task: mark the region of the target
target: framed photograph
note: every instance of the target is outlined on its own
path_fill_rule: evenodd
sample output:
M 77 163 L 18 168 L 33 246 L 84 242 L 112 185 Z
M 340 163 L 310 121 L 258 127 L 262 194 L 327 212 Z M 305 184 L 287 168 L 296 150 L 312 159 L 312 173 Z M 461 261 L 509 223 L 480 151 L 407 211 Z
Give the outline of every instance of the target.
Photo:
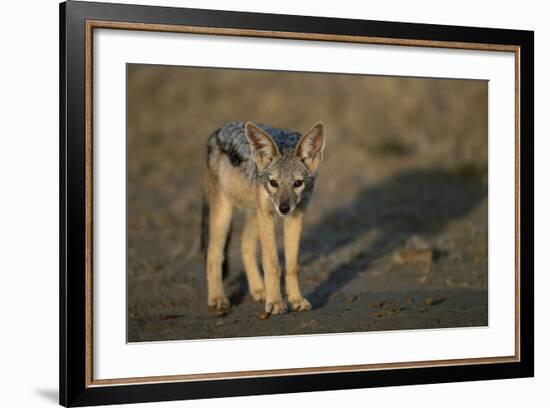
M 534 164 L 534 32 L 525 31 L 68 1 L 60 5 L 60 239 L 60 404 L 78 406 L 523 377 L 534 376 L 534 314 L 533 310 Z

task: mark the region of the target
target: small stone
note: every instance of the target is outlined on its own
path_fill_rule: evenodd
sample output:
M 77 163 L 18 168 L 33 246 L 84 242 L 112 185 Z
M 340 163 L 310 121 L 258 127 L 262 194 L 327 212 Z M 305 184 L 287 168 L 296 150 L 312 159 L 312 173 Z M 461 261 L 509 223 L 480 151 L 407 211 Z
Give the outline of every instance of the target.
M 339 293 L 335 292 L 335 293 L 330 294 L 328 297 L 329 300 L 335 300 L 339 297 Z
M 215 323 L 215 325 L 219 326 L 223 325 L 223 320 L 217 320 Z
M 434 296 L 432 297 L 428 297 L 424 299 L 424 304 L 428 306 L 433 306 L 438 305 L 442 303 L 446 300 L 446 298 L 442 296 Z
M 318 320 L 314 319 L 303 322 L 303 323 L 300 324 L 300 327 L 303 328 L 310 329 L 317 328 L 319 325 L 320 324 Z
M 419 235 L 415 234 L 408 239 L 407 239 L 406 243 L 407 247 L 418 249 L 427 249 L 429 248 L 429 244 L 427 240 L 423 237 Z
M 393 258 L 395 263 L 403 265 L 404 264 L 431 264 L 433 257 L 433 251 L 430 249 L 405 249 L 395 253 Z
M 379 301 L 377 300 L 373 302 L 369 305 L 374 308 L 379 308 L 383 306 L 385 304 L 381 301 Z
M 427 279 L 428 279 L 428 275 L 423 275 L 416 280 L 420 283 L 426 283 Z
M 345 301 L 347 304 L 351 304 L 357 300 L 358 298 L 358 296 L 350 296 L 346 298 Z

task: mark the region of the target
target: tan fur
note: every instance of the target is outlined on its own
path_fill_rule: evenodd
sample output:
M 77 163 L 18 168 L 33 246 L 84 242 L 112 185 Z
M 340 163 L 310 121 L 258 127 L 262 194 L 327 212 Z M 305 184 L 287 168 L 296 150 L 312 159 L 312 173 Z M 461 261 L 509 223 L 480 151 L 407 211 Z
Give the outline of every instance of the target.
M 286 312 L 287 308 L 282 298 L 280 287 L 280 278 L 281 274 L 278 257 L 275 238 L 275 222 L 273 213 L 264 202 L 260 204 L 257 213 L 257 217 L 260 235 L 260 239 L 262 250 L 262 262 L 264 270 L 264 279 L 266 290 L 266 296 L 265 311 L 269 313 L 277 314 Z M 262 195 L 261 192 L 257 195 Z
M 256 205 L 255 200 L 255 193 L 254 186 L 247 180 L 245 176 L 232 166 L 227 157 L 222 154 L 218 154 L 219 157 L 216 162 L 216 167 L 213 172 L 217 177 L 220 187 L 224 193 L 236 207 L 246 210 L 254 209 Z
M 258 224 L 254 214 L 247 214 L 245 223 L 242 234 L 241 243 L 241 251 L 242 259 L 246 274 L 249 286 L 249 290 L 254 300 L 259 301 L 265 300 L 265 289 L 264 284 L 258 268 L 256 253 L 257 255 L 258 229 Z
M 233 206 L 231 202 L 219 187 L 217 181 L 210 177 L 207 184 L 208 194 L 208 198 L 210 206 L 209 213 L 209 238 L 206 263 L 207 267 L 208 305 L 217 309 L 221 309 L 229 307 L 229 301 L 224 292 L 222 277 L 223 249 L 226 241 L 230 226 Z
M 303 218 L 304 214 L 301 210 L 297 210 L 292 214 L 284 219 L 284 241 L 286 268 L 286 273 L 285 277 L 286 289 L 289 301 L 293 310 L 310 310 L 311 306 L 307 299 L 303 297 L 299 288 L 298 278 L 299 268 L 299 244 L 303 223 Z

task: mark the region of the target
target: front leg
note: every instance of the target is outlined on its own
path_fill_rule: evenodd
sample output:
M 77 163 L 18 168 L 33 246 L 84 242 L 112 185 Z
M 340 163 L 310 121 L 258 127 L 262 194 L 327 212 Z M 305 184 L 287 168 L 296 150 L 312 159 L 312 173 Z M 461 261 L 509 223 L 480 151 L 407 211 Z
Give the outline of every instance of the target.
M 262 253 L 262 258 L 266 291 L 266 298 L 265 311 L 269 313 L 276 314 L 285 313 L 287 308 L 282 298 L 280 287 L 280 269 L 275 238 L 275 228 L 273 214 L 261 209 L 257 213 L 258 224 Z
M 311 305 L 307 299 L 303 297 L 300 290 L 298 281 L 299 265 L 299 247 L 300 239 L 303 223 L 303 212 L 297 209 L 289 216 L 284 219 L 284 243 L 285 249 L 286 271 L 285 279 L 286 285 L 286 289 L 289 301 L 293 310 L 302 311 L 311 309 Z

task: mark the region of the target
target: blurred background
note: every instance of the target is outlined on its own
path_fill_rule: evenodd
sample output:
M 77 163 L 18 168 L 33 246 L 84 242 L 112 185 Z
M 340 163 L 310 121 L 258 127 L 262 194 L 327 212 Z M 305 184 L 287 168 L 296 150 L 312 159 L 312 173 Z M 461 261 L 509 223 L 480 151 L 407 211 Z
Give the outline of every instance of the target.
M 487 325 L 487 81 L 481 81 L 175 67 L 128 64 L 128 104 L 128 341 L 162 340 L 474 326 Z M 313 305 L 313 311 L 257 319 L 264 306 L 250 300 L 239 253 L 240 217 L 235 218 L 230 253 L 230 273 L 224 284 L 233 305 L 230 315 L 219 319 L 208 314 L 203 256 L 199 249 L 202 182 L 208 136 L 225 122 L 249 120 L 303 132 L 317 121 L 323 121 L 327 131 L 327 145 L 313 201 L 307 213 L 302 242 L 301 290 Z

